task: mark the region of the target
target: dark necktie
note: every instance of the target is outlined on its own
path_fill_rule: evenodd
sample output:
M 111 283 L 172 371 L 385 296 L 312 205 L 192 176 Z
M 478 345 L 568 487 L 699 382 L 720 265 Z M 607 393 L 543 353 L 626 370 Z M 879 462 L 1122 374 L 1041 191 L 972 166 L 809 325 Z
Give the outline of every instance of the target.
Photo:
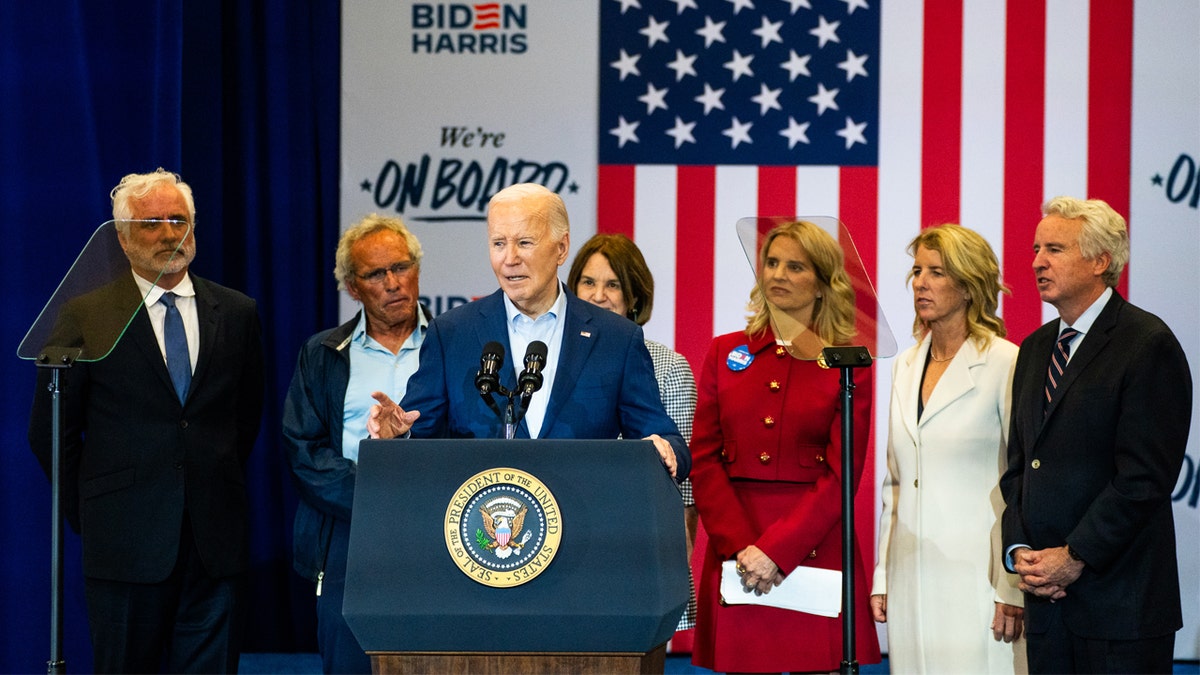
M 1068 326 L 1062 330 L 1053 350 L 1047 376 L 1045 388 L 1044 413 L 1047 411 L 1056 391 L 1066 367 L 1070 353 L 1070 341 L 1080 332 Z
M 167 366 L 180 401 L 185 401 L 192 374 L 186 335 L 181 315 L 175 304 L 177 296 L 173 293 L 167 292 L 161 296 L 160 301 L 166 308 L 164 327 L 164 338 Z

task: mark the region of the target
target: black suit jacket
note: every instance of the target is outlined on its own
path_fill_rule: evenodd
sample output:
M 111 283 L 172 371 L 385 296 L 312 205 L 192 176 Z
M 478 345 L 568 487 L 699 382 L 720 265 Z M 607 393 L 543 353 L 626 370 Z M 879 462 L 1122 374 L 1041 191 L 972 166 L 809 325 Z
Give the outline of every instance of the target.
M 176 561 L 185 511 L 190 519 L 198 552 L 210 576 L 223 577 L 243 572 L 248 562 L 248 508 L 243 468 L 258 432 L 262 410 L 263 372 L 260 326 L 254 301 L 243 294 L 193 276 L 200 332 L 199 353 L 187 400 L 179 403 L 136 283 L 130 273 L 97 290 L 68 302 L 60 312 L 51 346 L 85 346 L 84 358 L 97 358 L 119 336 L 114 348 L 98 362 L 78 362 L 61 374 L 63 432 L 61 442 L 63 515 L 82 536 L 85 576 L 139 584 L 164 581 Z M 49 475 L 51 456 L 51 400 L 46 388 L 50 373 L 40 372 L 28 434 L 34 452 Z
M 1115 292 L 1068 363 L 1051 408 L 1043 415 L 1044 386 L 1050 355 L 1057 338 L 1058 320 L 1042 326 L 1022 343 L 1015 370 L 1007 470 L 999 483 L 1006 501 L 1003 523 L 1004 547 L 1025 543 L 1036 550 L 1069 544 L 1087 564 L 1082 576 L 1066 589 L 1067 597 L 1054 604 L 1026 593 L 1026 620 L 1030 633 L 1043 632 L 1056 610 L 1073 633 L 1091 639 L 1140 639 L 1168 634 L 1182 627 L 1177 560 L 1171 497 L 1185 454 L 1191 413 L 1192 385 L 1186 357 L 1174 335 L 1160 319 L 1126 302 Z

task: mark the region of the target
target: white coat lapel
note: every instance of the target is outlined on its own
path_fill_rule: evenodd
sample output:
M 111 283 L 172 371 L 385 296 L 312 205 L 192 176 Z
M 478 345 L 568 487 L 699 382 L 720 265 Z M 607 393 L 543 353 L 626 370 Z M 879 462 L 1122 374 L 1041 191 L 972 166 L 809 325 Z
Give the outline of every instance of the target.
M 895 387 L 899 398 L 898 403 L 904 428 L 913 441 L 915 447 L 917 436 L 917 415 L 922 369 L 922 365 L 929 348 L 930 340 L 928 335 L 913 349 L 907 351 L 900 357 L 906 359 L 902 365 L 904 375 L 896 380 Z
M 939 380 L 921 417 L 920 425 L 923 425 L 956 400 L 974 389 L 975 383 L 971 373 L 972 369 L 985 363 L 985 357 L 976 347 L 974 342 L 968 338 L 963 344 L 945 372 Z

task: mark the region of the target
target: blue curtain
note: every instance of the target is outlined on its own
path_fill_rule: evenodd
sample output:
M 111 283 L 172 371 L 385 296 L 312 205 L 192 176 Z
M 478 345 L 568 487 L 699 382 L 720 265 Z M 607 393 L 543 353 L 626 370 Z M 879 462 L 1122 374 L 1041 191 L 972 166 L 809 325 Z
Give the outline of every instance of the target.
M 336 321 L 338 298 L 331 272 L 338 230 L 340 6 L 336 0 L 226 0 L 222 2 L 43 0 L 36 2 L 0 2 L 0 227 L 5 247 L 0 275 L 8 300 L 1 304 L 4 357 L 0 356 L 3 471 L 0 475 L 0 672 L 42 671 L 50 654 L 50 597 L 49 484 L 28 448 L 26 432 L 36 366 L 15 356 L 17 346 L 92 231 L 112 214 L 108 191 L 127 173 L 163 167 L 180 173 L 194 188 L 197 211 L 197 273 L 257 298 L 265 333 L 268 382 L 262 431 L 248 469 L 252 507 L 251 613 L 246 636 L 246 651 L 315 651 L 312 586 L 291 571 L 291 521 L 296 499 L 282 455 L 279 430 L 282 401 L 301 341 Z M 68 534 L 65 551 L 65 654 L 69 672 L 91 669 L 78 536 Z

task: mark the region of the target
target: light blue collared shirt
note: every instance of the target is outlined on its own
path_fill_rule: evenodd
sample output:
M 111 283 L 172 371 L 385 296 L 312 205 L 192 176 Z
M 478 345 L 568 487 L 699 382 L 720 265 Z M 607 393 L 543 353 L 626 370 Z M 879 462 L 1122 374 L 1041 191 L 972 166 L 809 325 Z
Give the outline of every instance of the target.
M 359 442 L 368 436 L 366 422 L 369 409 L 376 402 L 370 395 L 376 391 L 384 392 L 395 401 L 401 401 L 406 393 L 408 380 L 417 370 L 419 363 L 419 353 L 429 325 L 422 308 L 417 307 L 418 325 L 402 345 L 398 353 L 394 354 L 366 333 L 366 313 L 361 311 L 359 321 L 349 340 L 350 375 L 344 402 L 342 452 L 344 457 L 357 462 Z
M 531 438 L 538 438 L 541 430 L 555 378 L 562 342 L 566 310 L 566 295 L 560 281 L 556 301 L 547 311 L 535 320 L 520 312 L 508 297 L 502 293 L 507 319 L 509 346 L 514 368 L 514 374 L 517 379 L 524 368 L 524 358 L 528 345 L 534 341 L 541 341 L 547 345 L 547 356 L 541 388 L 533 394 L 525 418 Z

